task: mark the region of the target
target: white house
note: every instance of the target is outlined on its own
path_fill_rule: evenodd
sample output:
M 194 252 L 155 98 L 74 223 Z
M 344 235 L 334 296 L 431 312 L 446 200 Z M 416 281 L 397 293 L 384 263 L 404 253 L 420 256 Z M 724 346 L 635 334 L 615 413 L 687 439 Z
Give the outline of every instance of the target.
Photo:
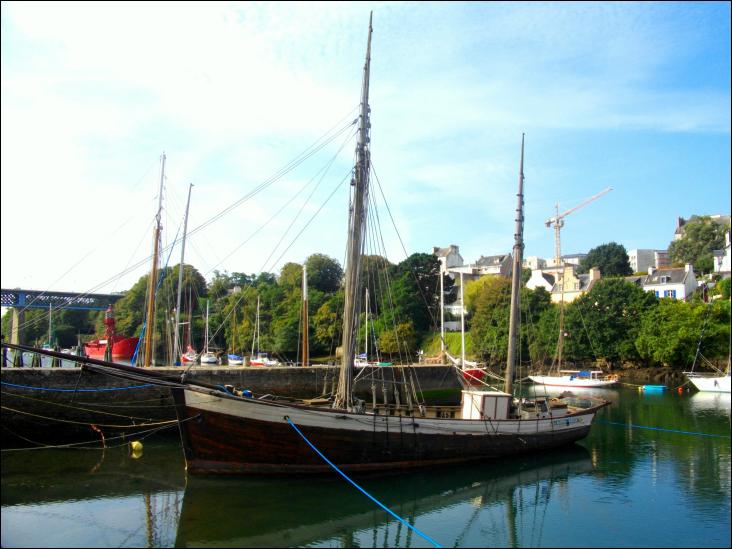
M 725 232 L 725 248 L 722 250 L 713 250 L 714 270 L 715 273 L 730 273 L 731 269 L 731 263 L 730 256 L 731 252 L 730 243 L 730 231 Z
M 588 254 L 584 253 L 579 253 L 575 254 L 570 254 L 562 255 L 562 263 L 567 264 L 576 265 L 574 266 L 579 266 L 582 260 L 587 257 Z
M 546 260 L 537 256 L 529 256 L 523 258 L 522 267 L 524 268 L 528 268 L 533 270 L 538 269 L 543 269 L 547 264 Z
M 533 290 L 539 287 L 543 287 L 546 291 L 551 292 L 555 282 L 556 282 L 556 276 L 552 273 L 544 272 L 540 269 L 532 269 L 531 277 L 529 279 L 526 284 L 526 288 Z
M 458 266 L 449 269 L 456 280 L 456 282 L 462 272 L 465 283 L 476 280 L 486 275 L 497 275 L 510 277 L 512 273 L 512 254 L 507 254 L 492 256 L 482 256 L 473 264 Z
M 698 283 L 691 263 L 682 268 L 668 268 L 656 269 L 649 266 L 648 274 L 643 281 L 642 286 L 645 291 L 654 292 L 657 297 L 662 298 L 670 298 L 680 300 L 688 300 L 697 288 Z
M 442 265 L 442 272 L 446 272 L 451 268 L 458 266 L 462 266 L 464 262 L 462 257 L 459 252 L 459 246 L 451 244 L 451 245 L 445 248 L 437 247 L 433 247 L 433 255 L 437 256 Z

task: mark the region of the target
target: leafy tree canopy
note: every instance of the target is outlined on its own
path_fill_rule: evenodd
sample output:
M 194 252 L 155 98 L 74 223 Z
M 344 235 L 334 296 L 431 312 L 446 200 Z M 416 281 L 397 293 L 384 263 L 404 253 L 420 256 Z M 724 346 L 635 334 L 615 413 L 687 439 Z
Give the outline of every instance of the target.
M 669 256 L 674 263 L 680 265 L 691 263 L 697 272 L 711 272 L 713 268 L 713 251 L 724 247 L 725 239 L 725 232 L 729 230 L 729 224 L 724 225 L 716 222 L 707 215 L 690 219 L 683 227 L 683 234 L 681 238 L 670 243 L 668 249 Z
M 667 366 L 681 366 L 689 369 L 694 362 L 698 348 L 700 354 L 698 362 L 702 362 L 703 357 L 722 357 L 729 354 L 730 328 L 730 301 L 720 300 L 707 304 L 702 302 L 688 303 L 681 301 L 664 299 L 659 301 L 658 306 L 644 315 L 636 344 L 641 357 L 652 363 Z
M 606 277 L 617 276 L 627 276 L 633 274 L 626 249 L 622 245 L 612 242 L 607 244 L 603 244 L 595 248 L 591 249 L 586 257 L 582 259 L 578 272 L 583 273 L 587 273 L 590 268 L 599 268 L 601 275 Z
M 651 308 L 656 306 L 658 300 L 653 293 L 648 292 L 636 285 L 619 278 L 598 280 L 589 292 L 577 299 L 566 307 L 565 331 L 570 335 L 565 341 L 565 348 L 569 357 L 602 359 L 610 361 L 638 359 L 638 352 L 635 346 L 635 340 L 639 330 L 642 316 Z
M 343 270 L 339 263 L 334 259 L 324 254 L 313 254 L 307 258 L 306 262 L 308 279 L 308 286 L 324 292 L 331 293 L 337 291 L 340 287 L 343 276 Z

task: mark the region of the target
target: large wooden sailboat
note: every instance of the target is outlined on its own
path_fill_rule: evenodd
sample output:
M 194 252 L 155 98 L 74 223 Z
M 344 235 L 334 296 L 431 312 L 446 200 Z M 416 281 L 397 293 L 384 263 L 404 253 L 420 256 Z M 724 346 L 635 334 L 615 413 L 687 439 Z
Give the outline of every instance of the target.
M 208 474 L 275 473 L 322 473 L 330 468 L 300 437 L 293 424 L 326 456 L 344 470 L 389 470 L 473 461 L 546 449 L 574 442 L 587 436 L 597 411 L 609 403 L 598 400 L 583 408 L 561 401 L 537 400 L 527 404 L 514 398 L 512 393 L 519 315 L 518 301 L 523 243 L 523 139 L 522 143 L 515 239 L 509 346 L 504 391 L 466 387 L 462 392 L 462 402 L 459 409 L 446 413 L 420 406 L 400 414 L 379 413 L 379 408 L 370 409 L 352 393 L 356 338 L 356 322 L 360 306 L 359 283 L 369 188 L 369 81 L 372 26 L 370 22 L 363 78 L 359 138 L 351 201 L 345 279 L 345 302 L 343 320 L 343 353 L 337 392 L 332 402 L 291 401 L 237 391 L 225 392 L 191 384 L 173 391 L 181 424 L 180 429 L 189 472 Z
M 598 399 L 575 402 L 547 398 L 531 400 L 513 398 L 513 390 L 519 320 L 519 291 L 523 245 L 523 137 L 519 174 L 508 351 L 504 390 L 464 384 L 460 406 L 436 407 L 414 404 L 392 406 L 365 403 L 353 393 L 357 337 L 357 321 L 361 308 L 360 283 L 369 190 L 370 156 L 369 86 L 372 26 L 370 21 L 363 76 L 356 164 L 351 189 L 342 338 L 342 362 L 334 397 L 297 400 L 228 387 L 216 386 L 186 379 L 186 374 L 174 379 L 152 371 L 88 360 L 89 370 L 167 385 L 173 394 L 188 471 L 193 474 L 305 474 L 331 471 L 321 454 L 344 471 L 385 471 L 477 461 L 549 449 L 573 443 L 587 436 L 597 411 L 610 403 Z M 314 452 L 303 436 L 322 454 Z

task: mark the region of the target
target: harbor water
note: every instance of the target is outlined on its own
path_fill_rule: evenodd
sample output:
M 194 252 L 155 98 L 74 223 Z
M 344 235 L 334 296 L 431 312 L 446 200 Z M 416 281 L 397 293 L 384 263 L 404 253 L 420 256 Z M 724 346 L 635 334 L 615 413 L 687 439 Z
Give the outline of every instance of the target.
M 424 470 L 405 474 L 355 477 L 357 484 L 417 530 L 413 531 L 336 474 L 317 478 L 187 477 L 180 443 L 173 432 L 143 438 L 141 451 L 132 452 L 128 440 L 110 440 L 103 450 L 98 437 L 81 447 L 2 451 L 2 547 L 434 547 L 430 539 L 444 547 L 730 547 L 730 395 L 670 390 L 641 392 L 636 386 L 622 385 L 617 388 L 591 391 L 613 402 L 599 413 L 589 437 L 574 446 L 546 453 L 456 467 Z

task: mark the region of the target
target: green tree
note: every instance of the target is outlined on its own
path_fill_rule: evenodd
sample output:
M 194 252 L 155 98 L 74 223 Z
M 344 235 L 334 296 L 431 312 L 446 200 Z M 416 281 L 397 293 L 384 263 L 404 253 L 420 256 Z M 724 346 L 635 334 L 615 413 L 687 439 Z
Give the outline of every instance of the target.
M 474 299 L 473 307 L 475 311 L 470 321 L 470 332 L 474 350 L 481 358 L 495 363 L 505 361 L 507 357 L 509 324 L 510 320 L 511 280 L 505 277 L 491 276 L 480 278 L 478 282 L 483 281 Z M 551 306 L 550 295 L 543 287 L 533 291 L 522 286 L 520 294 L 519 356 L 527 359 L 537 354 L 537 323 Z
M 587 256 L 581 260 L 578 272 L 583 273 L 587 273 L 590 268 L 599 268 L 602 275 L 606 277 L 617 276 L 627 276 L 632 274 L 633 272 L 630 266 L 628 255 L 624 246 L 613 242 L 607 244 L 603 244 L 589 251 Z
M 378 342 L 379 352 L 390 355 L 393 357 L 397 356 L 402 360 L 409 360 L 417 346 L 419 339 L 416 330 L 412 321 L 401 322 L 391 329 L 382 329 L 379 333 Z
M 313 332 L 315 345 L 314 351 L 325 352 L 329 354 L 334 354 L 336 347 L 340 346 L 341 342 L 342 324 L 342 313 L 344 305 L 344 298 L 343 291 L 341 290 L 334 294 L 330 295 L 317 309 L 311 320 L 312 324 L 311 328 Z
M 343 276 L 343 270 L 337 261 L 323 254 L 313 254 L 307 258 L 306 263 L 309 288 L 314 288 L 326 293 L 331 293 L 335 292 L 340 288 Z
M 715 288 L 713 293 L 716 295 L 720 295 L 722 299 L 729 300 L 731 295 L 731 291 L 730 291 L 732 279 L 727 278 L 720 281 L 716 283 Z
M 302 286 L 302 265 L 294 262 L 287 262 L 281 269 L 280 274 L 277 280 L 281 286 L 288 286 L 291 288 L 297 288 Z
M 728 356 L 730 331 L 730 308 L 729 301 L 718 300 L 709 304 L 701 302 L 691 303 L 674 300 L 664 299 L 654 308 L 649 310 L 643 317 L 636 343 L 640 356 L 652 363 L 665 366 L 690 367 L 694 360 L 698 347 L 703 356 L 710 359 L 723 359 Z
M 683 233 L 681 238 L 670 243 L 668 249 L 669 256 L 674 263 L 681 265 L 691 263 L 697 272 L 707 273 L 713 271 L 713 251 L 724 247 L 725 239 L 725 232 L 729 230 L 729 224 L 724 225 L 716 222 L 707 215 L 690 219 L 683 227 Z
M 392 301 L 394 318 L 400 323 L 411 321 L 414 328 L 420 335 L 427 331 L 430 327 L 434 327 L 439 315 L 439 288 L 440 262 L 433 254 L 415 253 L 410 256 L 392 269 Z M 388 311 L 388 297 L 384 296 L 387 300 L 382 300 L 383 305 L 382 310 Z
M 466 282 L 463 292 L 464 301 L 467 313 L 472 314 L 475 312 L 479 295 L 483 300 L 488 299 L 496 301 L 498 293 L 503 298 L 510 295 L 511 285 L 511 280 L 505 277 L 498 275 L 485 275 L 477 279 Z M 458 297 L 460 295 L 458 287 Z
M 640 358 L 635 343 L 643 315 L 650 309 L 656 306 L 658 301 L 654 294 L 645 291 L 636 285 L 619 278 L 598 280 L 591 290 L 566 306 L 565 331 L 569 336 L 565 339 L 565 349 L 567 358 L 579 360 L 594 359 L 603 359 L 608 361 L 633 360 Z

